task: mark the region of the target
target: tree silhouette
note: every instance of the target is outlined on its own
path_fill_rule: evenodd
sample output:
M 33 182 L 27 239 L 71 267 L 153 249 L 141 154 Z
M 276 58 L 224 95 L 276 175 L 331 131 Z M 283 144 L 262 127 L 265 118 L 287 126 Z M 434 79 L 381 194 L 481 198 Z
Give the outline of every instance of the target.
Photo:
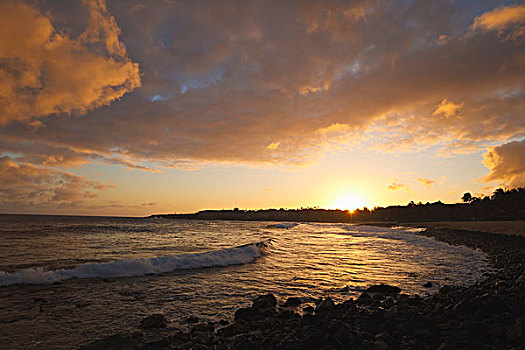
M 472 201 L 472 195 L 468 192 L 467 192 L 461 197 L 463 198 L 461 198 L 463 202 L 468 203 Z

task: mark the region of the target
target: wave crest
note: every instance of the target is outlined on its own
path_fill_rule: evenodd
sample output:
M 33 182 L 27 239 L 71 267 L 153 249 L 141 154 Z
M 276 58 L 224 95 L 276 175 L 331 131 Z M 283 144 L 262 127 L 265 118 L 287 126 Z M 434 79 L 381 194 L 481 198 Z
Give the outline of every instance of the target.
M 150 258 L 144 258 L 126 259 L 102 263 L 86 263 L 71 269 L 45 270 L 41 268 L 29 268 L 9 273 L 0 271 L 0 286 L 6 286 L 14 284 L 40 284 L 51 283 L 74 278 L 97 278 L 132 277 L 165 273 L 177 270 L 213 267 L 222 267 L 232 265 L 241 265 L 254 261 L 262 255 L 264 249 L 269 245 L 270 241 L 263 241 L 220 250 L 197 253 L 190 253 Z

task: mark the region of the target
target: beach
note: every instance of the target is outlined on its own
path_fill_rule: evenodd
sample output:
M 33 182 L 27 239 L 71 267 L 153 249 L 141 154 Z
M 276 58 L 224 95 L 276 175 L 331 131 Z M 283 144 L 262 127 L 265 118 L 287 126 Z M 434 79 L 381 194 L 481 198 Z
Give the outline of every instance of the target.
M 418 223 L 408 223 L 407 225 L 432 228 L 440 228 L 455 229 L 467 231 L 481 232 L 499 234 L 518 235 L 525 236 L 525 221 L 519 220 L 512 221 L 462 221 L 440 222 Z
M 316 349 L 491 349 L 521 349 L 525 341 L 525 265 L 524 260 L 525 238 L 521 236 L 432 227 L 426 224 L 429 228 L 422 234 L 453 245 L 463 245 L 486 252 L 496 270 L 479 283 L 466 287 L 442 286 L 438 292 L 426 296 L 408 295 L 396 287 L 385 285 L 372 286 L 356 298 L 349 298 L 345 301 L 336 303 L 330 298 L 319 298 L 314 306 L 303 307 L 304 299 L 291 297 L 286 300 L 277 300 L 271 293 L 257 297 L 251 306 L 237 309 L 233 320 L 224 321 L 220 324 L 200 323 L 198 319 L 188 319 L 189 331 L 170 326 L 163 315 L 152 315 L 144 319 L 136 332 L 129 334 L 117 334 L 94 342 L 83 349 Z M 498 233 L 508 233 L 505 228 Z

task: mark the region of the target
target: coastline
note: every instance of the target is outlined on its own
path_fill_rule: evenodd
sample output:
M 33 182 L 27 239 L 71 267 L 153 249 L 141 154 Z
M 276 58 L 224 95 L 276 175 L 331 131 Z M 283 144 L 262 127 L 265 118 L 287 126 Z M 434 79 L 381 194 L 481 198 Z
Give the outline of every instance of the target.
M 301 299 L 293 298 L 278 303 L 272 295 L 258 297 L 251 307 L 238 309 L 231 323 L 225 321 L 220 324 L 201 323 L 197 320 L 187 320 L 191 325 L 188 332 L 169 327 L 162 315 L 148 317 L 134 334 L 117 334 L 94 342 L 81 349 L 321 349 L 388 349 L 409 348 L 420 349 L 491 348 L 518 349 L 525 341 L 525 246 L 525 238 L 515 235 L 488 233 L 436 227 L 427 223 L 413 223 L 428 228 L 422 234 L 453 245 L 463 245 L 486 252 L 496 272 L 477 284 L 467 287 L 443 286 L 438 293 L 424 297 L 409 296 L 389 288 L 370 289 L 358 298 L 335 304 L 328 298 L 318 302 L 315 310 L 303 310 L 303 316 L 298 312 L 301 308 Z

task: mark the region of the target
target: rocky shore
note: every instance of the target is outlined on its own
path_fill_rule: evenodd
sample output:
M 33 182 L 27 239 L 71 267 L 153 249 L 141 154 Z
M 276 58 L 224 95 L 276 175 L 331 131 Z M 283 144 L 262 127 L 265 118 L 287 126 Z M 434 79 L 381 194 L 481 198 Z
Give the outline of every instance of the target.
M 315 306 L 305 304 L 306 300 L 299 298 L 290 298 L 280 304 L 272 294 L 261 296 L 254 300 L 251 307 L 238 309 L 233 320 L 216 323 L 201 323 L 198 319 L 189 317 L 186 321 L 190 326 L 188 331 L 171 328 L 162 314 L 152 315 L 144 319 L 133 334 L 116 334 L 110 337 L 98 340 L 82 348 L 83 350 L 106 349 L 261 349 L 489 349 L 525 349 L 525 237 L 433 228 L 421 233 L 450 244 L 467 246 L 480 249 L 487 253 L 497 271 L 478 284 L 467 287 L 444 286 L 436 294 L 425 297 L 405 295 L 399 288 L 386 285 L 372 286 L 357 298 L 336 305 L 330 298 L 316 301 Z

